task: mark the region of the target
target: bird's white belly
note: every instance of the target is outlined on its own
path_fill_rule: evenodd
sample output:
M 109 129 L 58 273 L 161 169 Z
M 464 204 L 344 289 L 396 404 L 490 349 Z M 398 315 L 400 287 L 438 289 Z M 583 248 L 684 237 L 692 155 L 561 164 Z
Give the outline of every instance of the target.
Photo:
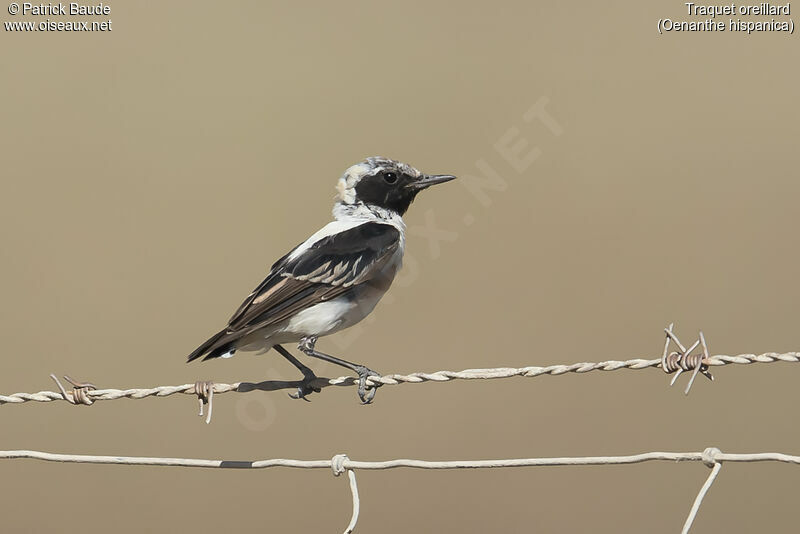
M 319 303 L 298 313 L 290 319 L 283 332 L 300 334 L 304 336 L 309 335 L 314 335 L 319 336 L 327 334 L 335 330 L 351 312 L 354 303 L 343 297 L 339 297 L 330 301 Z
M 290 319 L 284 330 L 285 333 L 293 333 L 305 336 L 324 336 L 354 325 L 366 317 L 374 308 L 386 291 L 366 284 L 364 286 L 357 288 L 353 294 L 336 298 L 332 300 L 315 305 L 298 313 Z

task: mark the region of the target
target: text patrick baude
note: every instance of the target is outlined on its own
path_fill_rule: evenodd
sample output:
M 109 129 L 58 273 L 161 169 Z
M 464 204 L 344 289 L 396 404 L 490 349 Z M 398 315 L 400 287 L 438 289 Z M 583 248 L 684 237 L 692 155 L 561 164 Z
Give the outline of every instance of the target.
M 94 5 L 81 4 L 77 2 L 72 2 L 65 5 L 63 2 L 53 3 L 44 3 L 36 4 L 25 2 L 22 5 L 22 15 L 74 16 L 81 15 L 79 16 L 108 15 L 112 12 L 110 5 L 101 3 Z

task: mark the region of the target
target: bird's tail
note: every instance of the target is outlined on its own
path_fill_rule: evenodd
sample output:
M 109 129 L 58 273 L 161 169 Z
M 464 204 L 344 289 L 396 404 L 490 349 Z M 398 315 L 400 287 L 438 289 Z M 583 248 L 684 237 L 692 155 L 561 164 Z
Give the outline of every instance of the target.
M 232 351 L 230 341 L 226 342 L 225 339 L 227 333 L 226 330 L 221 330 L 202 344 L 189 355 L 186 362 L 190 362 L 206 354 L 204 360 L 215 358 Z

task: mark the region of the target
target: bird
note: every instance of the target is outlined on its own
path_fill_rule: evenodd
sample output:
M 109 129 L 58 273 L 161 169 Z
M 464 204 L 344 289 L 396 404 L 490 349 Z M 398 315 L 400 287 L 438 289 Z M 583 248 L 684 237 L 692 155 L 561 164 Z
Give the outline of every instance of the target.
M 367 378 L 380 374 L 364 366 L 316 350 L 317 339 L 355 325 L 371 313 L 388 289 L 401 266 L 405 247 L 405 226 L 403 216 L 421 191 L 457 178 L 449 174 L 426 174 L 407 164 L 380 156 L 373 156 L 349 167 L 338 180 L 332 220 L 273 264 L 264 280 L 249 294 L 222 329 L 189 354 L 188 363 L 197 359 L 230 358 L 238 351 L 266 352 L 273 348 L 303 373 L 303 378 L 293 398 L 304 398 L 321 390 L 313 385 L 317 376 L 282 345 L 296 342 L 299 352 L 349 369 L 358 376 L 358 395 L 363 404 L 372 403 L 377 386 L 367 386 Z

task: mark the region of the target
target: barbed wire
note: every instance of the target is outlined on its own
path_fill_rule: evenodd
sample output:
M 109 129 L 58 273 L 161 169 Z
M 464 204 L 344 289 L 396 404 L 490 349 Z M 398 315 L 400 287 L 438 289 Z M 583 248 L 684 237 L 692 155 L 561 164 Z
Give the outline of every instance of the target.
M 521 377 L 531 378 L 546 375 L 558 376 L 570 373 L 585 373 L 593 371 L 614 371 L 623 369 L 636 370 L 652 368 L 659 368 L 668 373 L 676 373 L 671 384 L 685 371 L 693 372 L 684 392 L 688 393 L 698 372 L 713 381 L 709 368 L 734 364 L 747 365 L 757 363 L 800 362 L 800 352 L 724 355 L 710 355 L 702 332 L 699 333 L 699 339 L 687 348 L 680 342 L 671 325 L 664 329 L 666 337 L 662 358 L 646 359 L 613 360 L 515 368 L 485 368 L 456 371 L 419 372 L 408 374 L 394 374 L 368 377 L 367 387 L 389 386 L 409 383 L 444 382 L 455 380 L 482 380 Z M 271 391 L 304 387 L 320 389 L 331 386 L 351 386 L 357 384 L 357 379 L 351 376 L 332 378 L 315 377 L 311 382 L 273 380 L 256 383 L 247 382 L 221 383 L 202 381 L 191 384 L 124 389 L 97 389 L 94 384 L 75 381 L 67 376 L 63 377 L 73 385 L 72 391 L 67 391 L 54 375 L 50 375 L 60 391 L 41 391 L 34 393 L 16 393 L 8 395 L 0 395 L 0 405 L 33 402 L 67 401 L 72 404 L 90 405 L 97 401 L 114 400 L 122 398 L 139 399 L 149 397 L 165 397 L 177 394 L 196 395 L 200 403 L 200 415 L 203 415 L 203 405 L 209 405 L 205 422 L 210 423 L 213 396 L 231 392 Z M 678 351 L 669 352 L 670 342 L 678 347 Z M 698 346 L 702 346 L 702 353 L 690 354 Z
M 327 460 L 270 459 L 251 461 L 236 461 L 201 459 L 85 455 L 65 454 L 28 450 L 0 451 L 0 459 L 34 459 L 52 462 L 95 464 L 236 469 L 296 468 L 303 469 L 331 469 L 336 477 L 347 472 L 352 496 L 352 511 L 350 523 L 344 532 L 350 534 L 355 529 L 360 509 L 360 499 L 354 470 L 382 470 L 402 468 L 445 470 L 452 469 L 480 469 L 555 466 L 622 465 L 659 461 L 678 462 L 682 461 L 701 462 L 713 469 L 695 498 L 682 530 L 683 534 L 688 534 L 703 501 L 725 462 L 780 462 L 800 465 L 800 457 L 781 453 L 725 453 L 714 447 L 710 447 L 700 452 L 650 452 L 625 456 L 564 457 L 508 459 L 434 461 L 411 459 L 397 459 L 381 461 L 365 461 L 351 460 L 346 454 L 338 454 Z
M 614 371 L 622 369 L 636 370 L 661 367 L 661 359 L 632 359 L 623 361 L 611 360 L 593 363 L 587 362 L 554 365 L 542 367 L 532 366 L 517 368 L 484 368 L 458 371 L 419 372 L 408 374 L 393 374 L 367 378 L 367 386 L 396 385 L 408 383 L 443 382 L 454 380 L 481 380 L 518 377 L 558 376 L 569 373 L 586 373 L 592 371 Z M 86 395 L 90 401 L 116 400 L 122 398 L 139 399 L 149 397 L 165 397 L 177 394 L 196 395 L 195 383 L 182 385 L 124 389 L 96 389 L 88 391 Z M 709 366 L 722 366 L 730 364 L 742 364 L 787 362 L 800 363 L 800 352 L 776 353 L 768 352 L 763 354 L 713 355 L 707 361 Z M 229 383 L 213 383 L 213 393 L 217 395 L 230 392 L 246 392 L 258 390 L 294 389 L 300 381 L 266 381 L 258 383 L 241 382 Z M 73 392 L 66 391 L 66 399 L 62 392 L 50 391 L 41 391 L 34 393 L 17 393 L 0 396 L 0 404 L 16 404 L 30 402 L 70 401 Z M 337 378 L 319 378 L 311 383 L 316 386 L 353 386 L 357 381 L 353 377 L 342 376 Z

